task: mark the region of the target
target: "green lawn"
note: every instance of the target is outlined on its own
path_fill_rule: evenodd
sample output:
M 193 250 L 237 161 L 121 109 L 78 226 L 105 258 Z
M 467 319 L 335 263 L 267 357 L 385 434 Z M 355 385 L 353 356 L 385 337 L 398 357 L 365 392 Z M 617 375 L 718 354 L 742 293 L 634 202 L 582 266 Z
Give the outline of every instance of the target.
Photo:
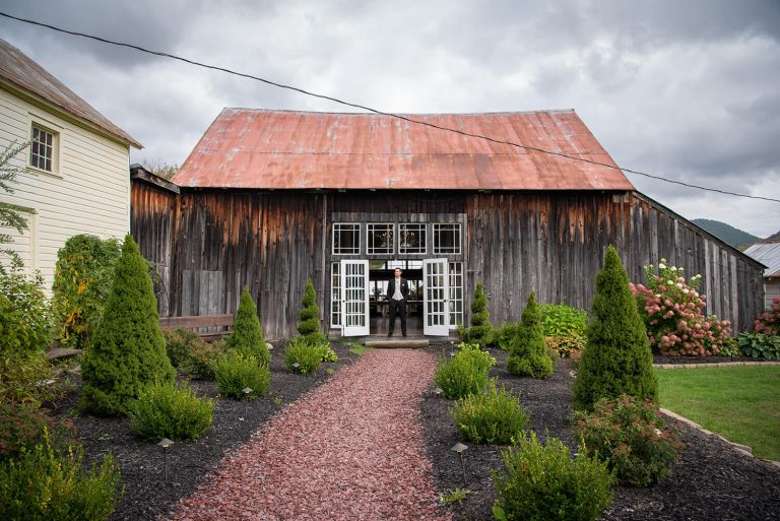
M 731 441 L 751 446 L 756 456 L 780 461 L 780 366 L 736 366 L 718 368 L 656 369 L 659 381 L 659 396 L 661 406 L 684 416 L 698 423 L 707 429 L 722 435 Z

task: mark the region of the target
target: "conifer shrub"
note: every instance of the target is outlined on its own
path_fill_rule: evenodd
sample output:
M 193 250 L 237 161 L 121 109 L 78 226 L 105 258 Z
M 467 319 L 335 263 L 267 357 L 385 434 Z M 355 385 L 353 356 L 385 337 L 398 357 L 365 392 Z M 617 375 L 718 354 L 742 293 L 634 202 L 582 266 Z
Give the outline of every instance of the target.
M 213 364 L 213 368 L 218 389 L 223 396 L 236 399 L 253 399 L 264 394 L 270 386 L 271 380 L 270 368 L 254 355 L 235 350 L 231 350 L 217 359 Z M 252 389 L 250 393 L 243 393 L 244 388 Z
M 266 344 L 256 306 L 248 288 L 244 288 L 241 294 L 239 306 L 235 314 L 233 330 L 224 340 L 226 348 L 240 351 L 254 356 L 264 365 L 268 365 L 270 361 L 270 353 Z
M 327 339 L 322 333 L 320 329 L 319 312 L 320 313 L 317 303 L 317 298 L 315 289 L 311 279 L 308 279 L 305 289 L 299 314 L 299 319 L 297 327 L 298 333 L 307 339 L 311 344 L 327 342 Z
M 80 349 L 86 348 L 102 317 L 103 308 L 111 289 L 115 265 L 121 253 L 119 242 L 114 239 L 103 240 L 93 235 L 81 234 L 70 237 L 58 252 L 53 285 L 52 310 L 56 340 L 63 346 Z
M 85 409 L 99 415 L 125 415 L 130 401 L 138 397 L 142 389 L 153 383 L 172 382 L 176 374 L 166 354 L 165 343 L 159 324 L 157 305 L 147 264 L 141 255 L 135 242 L 128 233 L 123 243 L 121 256 L 117 263 L 111 292 L 106 302 L 102 319 L 85 354 L 82 366 L 82 377 L 84 382 L 81 399 Z
M 452 358 L 440 361 L 437 367 L 434 378 L 435 382 L 442 391 L 445 398 L 450 399 L 459 399 L 471 394 L 476 394 L 484 390 L 489 382 L 489 372 L 496 362 L 490 354 L 480 349 L 478 344 L 461 344 Z
M 494 382 L 490 382 L 482 393 L 468 395 L 460 399 L 451 410 L 452 417 L 460 432 L 466 440 L 483 444 L 508 444 L 521 437 L 527 421 L 527 417 L 517 398 L 504 388 L 498 388 Z
M 137 434 L 145 439 L 156 440 L 163 438 L 169 438 L 175 440 L 189 440 L 196 439 L 211 426 L 213 416 L 214 400 L 198 398 L 189 386 L 185 384 L 176 385 L 172 383 L 155 383 L 142 390 L 137 400 L 132 401 L 129 408 L 130 427 Z
M 310 374 L 317 371 L 323 358 L 323 345 L 317 341 L 313 342 L 302 336 L 298 336 L 291 339 L 288 343 L 285 349 L 285 364 L 288 370 L 295 373 L 302 374 Z
M 481 283 L 477 283 L 471 307 L 471 326 L 467 328 L 459 328 L 458 331 L 463 342 L 469 344 L 476 344 L 483 348 L 492 345 L 495 341 L 493 327 L 491 323 L 488 308 L 488 300 L 485 292 L 484 287 Z
M 94 464 L 87 469 L 84 465 L 84 451 L 79 445 L 69 445 L 62 449 L 55 447 L 45 432 L 42 441 L 32 449 L 23 451 L 19 456 L 0 463 L 0 509 L 3 519 L 33 521 L 104 521 L 112 514 L 122 493 L 121 476 L 118 466 L 111 455 L 106 455 L 99 464 Z
M 558 439 L 550 437 L 542 445 L 532 431 L 530 438 L 521 438 L 515 446 L 502 452 L 503 468 L 492 475 L 497 495 L 493 508 L 494 517 L 500 521 L 595 521 L 612 502 L 611 488 L 614 479 L 606 464 L 590 456 L 582 448 L 572 460 L 569 449 Z
M 628 286 L 628 279 L 616 249 L 612 245 L 606 251 L 604 265 L 596 278 L 596 291 L 594 296 L 590 321 L 587 331 L 587 344 L 581 358 L 574 386 L 574 408 L 590 410 L 600 398 L 615 398 L 624 393 L 638 398 L 655 400 L 657 392 L 657 381 L 652 367 L 653 359 L 643 321 L 639 315 L 636 302 Z
M 644 487 L 654 484 L 668 475 L 670 466 L 676 458 L 677 450 L 680 445 L 674 433 L 664 428 L 664 423 L 658 415 L 656 405 L 650 401 L 642 401 L 626 395 L 613 399 L 602 399 L 597 402 L 592 414 L 577 413 L 576 428 L 587 450 L 606 463 L 622 484 L 637 487 Z
M 528 376 L 536 378 L 546 378 L 554 372 L 554 364 L 548 353 L 545 343 L 542 324 L 542 316 L 536 301 L 534 291 L 529 297 L 521 319 L 521 325 L 513 339 L 510 345 L 510 353 L 507 363 L 507 368 L 510 373 L 520 376 Z
M 166 351 L 173 366 L 177 369 L 179 373 L 202 379 L 214 379 L 213 362 L 223 354 L 225 350 L 224 341 L 206 342 L 196 333 L 185 329 L 162 331 L 166 342 Z

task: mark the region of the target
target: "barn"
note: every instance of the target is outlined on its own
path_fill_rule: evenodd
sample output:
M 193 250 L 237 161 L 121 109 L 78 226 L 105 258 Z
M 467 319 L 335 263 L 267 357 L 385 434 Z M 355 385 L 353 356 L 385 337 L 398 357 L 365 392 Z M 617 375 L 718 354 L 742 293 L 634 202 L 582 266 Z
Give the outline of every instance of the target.
M 227 108 L 218 115 L 170 183 L 135 165 L 132 174 L 131 229 L 144 254 L 155 266 L 161 316 L 217 315 L 234 312 L 241 289 L 247 286 L 256 299 L 267 336 L 274 339 L 292 336 L 305 283 L 311 278 L 317 290 L 323 331 L 335 336 L 364 336 L 384 334 L 388 306 L 383 294 L 394 267 L 401 267 L 410 283 L 409 310 L 410 333 L 434 337 L 451 335 L 458 324 L 469 321 L 470 299 L 477 282 L 486 286 L 493 323 L 516 320 L 531 290 L 543 301 L 589 308 L 594 290 L 593 280 L 607 245 L 616 244 L 632 280 L 641 280 L 643 265 L 665 258 L 690 274 L 701 273 L 710 311 L 746 329 L 763 306 L 763 266 L 637 190 L 619 169 L 488 141 L 384 115 L 353 113 L 329 113 Z M 573 110 L 500 113 L 413 115 L 413 119 L 613 165 L 613 160 Z

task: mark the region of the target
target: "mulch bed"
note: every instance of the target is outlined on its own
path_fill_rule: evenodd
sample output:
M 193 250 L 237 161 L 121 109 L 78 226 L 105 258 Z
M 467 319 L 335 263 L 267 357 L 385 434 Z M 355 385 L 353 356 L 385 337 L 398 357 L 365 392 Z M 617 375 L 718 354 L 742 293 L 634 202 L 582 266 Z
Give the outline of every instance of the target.
M 608 520 L 767 520 L 780 519 L 780 469 L 769 464 L 741 454 L 714 436 L 707 436 L 679 422 L 671 421 L 685 445 L 669 477 L 653 487 L 642 489 L 617 487 L 613 505 L 602 518 Z M 519 396 L 531 419 L 531 427 L 542 439 L 548 434 L 560 438 L 573 450 L 577 447 L 571 424 L 571 363 L 567 360 L 559 360 L 556 372 L 550 379 L 542 380 L 515 377 L 506 371 L 506 352 L 491 350 L 498 362 L 492 373 L 500 382 Z M 424 397 L 421 408 L 421 418 L 424 425 L 427 450 L 439 492 L 445 492 L 464 485 L 461 467 L 456 455 L 450 449 L 460 438 L 448 412 L 453 403 L 435 395 L 433 384 Z M 449 507 L 455 520 L 492 520 L 490 509 L 495 497 L 490 477 L 493 470 L 501 467 L 500 452 L 504 447 L 470 445 L 465 452 L 466 486 L 471 492 L 464 501 Z
M 266 396 L 252 401 L 237 401 L 220 398 L 216 404 L 212 426 L 203 437 L 193 442 L 177 442 L 163 454 L 163 449 L 156 444 L 138 439 L 130 430 L 128 420 L 124 418 L 101 418 L 85 415 L 76 415 L 73 411 L 79 397 L 76 391 L 57 403 L 55 414 L 61 417 L 71 414 L 78 438 L 83 443 L 88 460 L 96 459 L 109 452 L 113 454 L 121 468 L 125 493 L 110 520 L 151 521 L 170 514 L 175 504 L 179 499 L 192 493 L 203 477 L 216 466 L 227 452 L 241 445 L 265 422 L 284 406 L 327 379 L 338 367 L 354 362 L 356 357 L 350 354 L 347 347 L 333 344 L 340 360 L 335 363 L 323 363 L 316 375 L 302 376 L 289 373 L 284 366 L 283 350 L 278 346 L 273 350 L 271 363 L 272 381 L 270 389 Z M 216 385 L 211 381 L 194 380 L 190 383 L 198 395 L 215 398 L 218 394 Z M 167 480 L 165 469 L 167 458 Z

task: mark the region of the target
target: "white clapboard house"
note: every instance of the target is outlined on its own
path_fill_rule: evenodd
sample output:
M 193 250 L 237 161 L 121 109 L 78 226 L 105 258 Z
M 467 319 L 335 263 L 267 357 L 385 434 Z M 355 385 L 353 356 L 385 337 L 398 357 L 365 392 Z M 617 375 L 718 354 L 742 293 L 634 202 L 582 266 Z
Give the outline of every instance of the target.
M 51 288 L 58 249 L 74 234 L 89 233 L 103 238 L 122 237 L 129 231 L 130 182 L 129 177 L 129 147 L 142 148 L 139 143 L 13 45 L 0 38 L 0 148 L 15 142 L 31 142 L 30 146 L 14 158 L 17 165 L 25 167 L 23 173 L 17 177 L 14 194 L 0 193 L 0 201 L 13 203 L 29 211 L 28 229 L 21 235 L 13 230 L 1 230 L 14 236 L 14 248 L 29 270 L 39 270 L 44 277 L 46 288 Z

